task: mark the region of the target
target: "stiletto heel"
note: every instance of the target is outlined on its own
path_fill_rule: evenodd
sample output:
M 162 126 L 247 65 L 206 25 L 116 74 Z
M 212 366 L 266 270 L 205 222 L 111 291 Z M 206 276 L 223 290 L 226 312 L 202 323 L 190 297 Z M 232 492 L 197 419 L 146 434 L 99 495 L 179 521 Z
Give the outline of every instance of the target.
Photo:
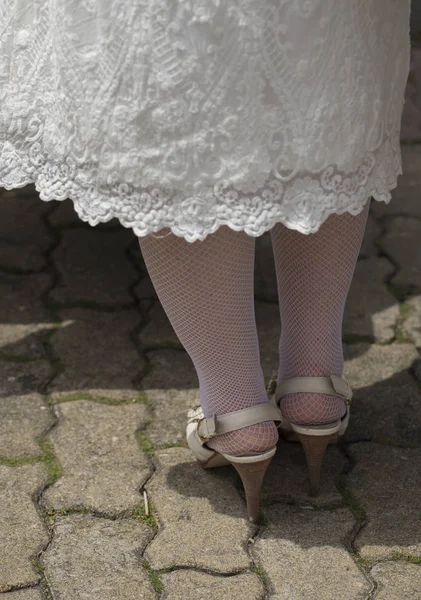
M 206 447 L 206 443 L 215 436 L 237 430 L 266 421 L 281 421 L 278 409 L 269 403 L 263 403 L 242 410 L 217 416 L 217 415 L 205 419 L 201 408 L 189 412 L 186 432 L 188 445 L 203 468 L 212 468 L 232 464 L 239 474 L 244 488 L 247 506 L 248 519 L 253 523 L 258 519 L 260 495 L 264 476 L 276 450 L 276 445 L 265 452 L 239 456 L 215 451 Z
M 272 397 L 272 404 L 279 410 L 281 418 L 280 428 L 286 438 L 293 439 L 301 442 L 306 456 L 310 482 L 310 495 L 315 496 L 319 494 L 321 467 L 327 446 L 331 443 L 337 443 L 339 437 L 345 433 L 349 422 L 350 414 L 350 405 L 352 397 L 352 388 L 346 380 L 335 375 L 327 377 L 301 377 L 286 379 L 277 386 L 275 393 Z M 297 425 L 285 419 L 280 408 L 280 402 L 283 397 L 292 393 L 317 393 L 341 397 L 346 405 L 346 413 L 344 417 L 336 422 L 319 425 Z
M 322 463 L 328 444 L 335 440 L 337 436 L 333 435 L 321 436 L 306 435 L 300 434 L 299 439 L 303 447 L 305 453 L 309 476 L 310 484 L 310 495 L 314 497 L 319 495 L 320 488 L 320 480 Z
M 237 471 L 241 479 L 244 489 L 246 501 L 248 518 L 250 522 L 254 523 L 258 520 L 260 501 L 260 494 L 265 474 L 272 460 L 272 456 L 270 458 L 259 462 L 251 463 L 239 463 L 233 462 L 231 463 Z

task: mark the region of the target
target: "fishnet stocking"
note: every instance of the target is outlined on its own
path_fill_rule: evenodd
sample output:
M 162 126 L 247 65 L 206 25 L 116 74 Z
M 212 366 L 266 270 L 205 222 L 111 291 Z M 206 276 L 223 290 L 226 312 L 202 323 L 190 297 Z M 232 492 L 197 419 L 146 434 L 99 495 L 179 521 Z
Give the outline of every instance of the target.
M 255 239 L 242 232 L 236 232 L 224 226 L 203 240 L 190 243 L 172 234 L 158 238 L 151 235 L 138 239 L 146 265 L 159 298 L 178 337 L 193 361 L 199 380 L 201 404 L 206 417 L 239 410 L 268 400 L 261 365 L 255 319 L 253 290 Z M 272 447 L 278 440 L 277 429 L 273 422 L 266 422 L 216 437 L 207 444 L 218 451 L 241 455 L 250 452 L 262 452 Z
M 279 348 L 280 362 L 277 381 L 296 376 L 326 376 L 332 373 L 341 376 L 343 372 L 342 323 L 345 303 L 354 271 L 364 233 L 369 206 L 368 201 L 364 211 L 356 217 L 348 213 L 341 215 L 331 215 L 315 234 L 303 235 L 280 224 L 272 228 L 271 235 L 275 259 L 282 328 Z M 281 400 L 281 409 L 287 419 L 297 424 L 321 424 L 335 421 L 345 414 L 345 406 L 342 400 L 333 396 L 306 393 L 288 395 Z

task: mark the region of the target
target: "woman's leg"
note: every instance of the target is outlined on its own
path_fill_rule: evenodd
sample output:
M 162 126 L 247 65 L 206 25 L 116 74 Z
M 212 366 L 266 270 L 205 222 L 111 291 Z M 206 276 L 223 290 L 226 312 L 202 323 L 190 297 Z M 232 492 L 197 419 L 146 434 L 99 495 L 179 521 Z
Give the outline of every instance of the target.
M 274 227 L 271 233 L 275 259 L 282 329 L 279 348 L 280 359 L 278 381 L 297 376 L 326 376 L 330 374 L 341 376 L 343 372 L 342 326 L 344 307 L 364 234 L 369 207 L 369 201 L 363 212 L 356 216 L 347 214 L 330 216 L 316 234 L 304 235 L 279 224 Z M 286 396 L 281 400 L 281 409 L 287 419 L 297 424 L 310 425 L 334 422 L 345 414 L 345 404 L 340 398 L 321 394 L 299 393 Z
M 206 417 L 230 412 L 268 401 L 261 367 L 254 311 L 254 292 L 253 287 L 255 239 L 241 232 L 236 232 L 224 226 L 204 240 L 192 243 L 171 234 L 165 237 L 148 236 L 139 240 L 144 260 L 161 303 L 178 337 L 193 361 L 199 380 L 201 404 Z M 249 452 L 262 452 L 274 446 L 278 439 L 277 430 L 273 422 L 266 422 L 233 432 L 221 435 L 207 444 L 213 448 L 225 452 L 239 455 Z

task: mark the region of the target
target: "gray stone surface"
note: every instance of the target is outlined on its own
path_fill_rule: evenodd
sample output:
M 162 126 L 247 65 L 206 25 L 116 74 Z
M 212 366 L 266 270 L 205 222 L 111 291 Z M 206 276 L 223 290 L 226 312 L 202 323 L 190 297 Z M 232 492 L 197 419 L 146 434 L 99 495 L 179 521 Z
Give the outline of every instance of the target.
M 149 583 L 147 574 L 141 565 L 141 554 L 152 536 L 150 529 L 131 520 L 114 521 L 82 515 L 74 515 L 57 518 L 53 540 L 41 558 L 51 590 L 53 600 L 99 599 L 104 600 L 155 600 L 156 596 Z
M 61 201 L 55 201 L 53 205 L 53 209 L 48 218 L 49 223 L 54 227 L 65 227 L 74 226 L 90 228 L 89 224 L 82 221 L 78 216 L 74 208 L 73 202 L 69 199 Z
M 155 302 L 147 317 L 148 321 L 142 328 L 139 333 L 139 341 L 145 349 L 160 347 L 175 348 L 182 349 L 183 347 L 175 333 L 160 303 L 159 302 Z
M 401 145 L 403 174 L 398 180 L 398 187 L 392 193 L 392 201 L 387 205 L 382 202 L 373 202 L 372 205 L 373 212 L 376 217 L 380 217 L 396 215 L 407 215 L 421 217 L 421 145 Z
M 419 348 L 421 348 L 421 296 L 418 295 L 408 300 L 409 314 L 405 320 L 403 324 L 403 328 L 406 333 L 409 337 L 416 345 Z
M 133 232 L 126 230 L 111 232 L 106 232 L 98 230 L 77 228 L 63 231 L 61 241 L 54 251 L 52 257 L 60 275 L 60 281 L 50 295 L 52 299 L 61 303 L 88 302 L 104 305 L 130 305 L 134 300 L 129 290 L 130 286 L 135 283 L 138 276 L 126 254 L 126 250 L 133 237 Z
M 335 477 L 339 475 L 346 464 L 346 460 L 337 445 L 330 445 L 324 457 L 319 497 L 309 497 L 309 490 L 308 475 L 304 453 L 300 443 L 288 443 L 281 441 L 278 445 L 278 449 L 265 477 L 262 493 L 262 499 L 270 502 L 284 500 L 291 500 L 302 506 L 329 504 L 342 501 L 342 497 L 334 483 Z
M 368 597 L 371 586 L 354 562 L 345 548 L 345 544 L 354 524 L 351 514 L 346 510 L 322 511 L 303 510 L 297 507 L 276 504 L 266 509 L 267 524 L 252 548 L 252 554 L 269 577 L 270 593 L 269 597 L 278 600 L 336 600 L 343 599 L 362 600 Z
M 73 202 L 69 199 L 66 200 L 54 202 L 54 210 L 48 215 L 48 220 L 51 225 L 56 228 L 69 227 L 76 226 L 80 228 L 84 228 L 88 230 L 92 230 L 90 225 L 79 218 L 74 208 Z M 95 227 L 103 229 L 107 229 L 112 227 L 116 229 L 122 229 L 122 227 L 116 219 L 103 223 L 99 224 Z
M 345 437 L 346 441 L 357 441 L 371 439 L 381 442 L 407 446 L 421 445 L 421 394 L 420 387 L 408 371 L 418 356 L 415 347 L 410 344 L 375 345 L 363 344 L 345 346 L 345 375 L 354 389 L 354 397 L 352 401 L 350 425 Z
M 256 238 L 255 269 L 255 295 L 257 299 L 269 302 L 278 302 L 278 297 L 276 275 L 274 259 L 270 233 L 268 232 Z
M 186 352 L 173 350 L 149 351 L 147 355 L 150 361 L 148 374 L 142 380 L 141 385 L 149 402 L 154 407 L 154 417 L 146 432 L 154 444 L 168 444 L 176 442 L 185 442 L 185 431 L 187 420 L 187 413 L 189 409 L 199 406 L 199 393 L 197 377 L 191 360 Z
M 74 401 L 56 406 L 58 426 L 53 429 L 50 436 L 58 460 L 63 468 L 63 476 L 43 494 L 43 499 L 47 506 L 55 509 L 86 508 L 112 515 L 128 510 L 134 510 L 141 502 L 139 491 L 151 474 L 149 462 L 137 443 L 135 432 L 146 423 L 149 415 L 145 406 L 139 405 L 109 406 L 87 401 Z
M 421 497 L 419 492 L 421 484 L 421 450 L 399 448 L 368 443 L 360 443 L 352 446 L 351 450 L 356 463 L 348 479 L 353 493 L 366 512 L 367 523 L 357 538 L 356 545 L 362 557 L 373 560 L 392 558 L 396 552 L 421 556 Z
M 161 526 L 158 533 L 146 550 L 145 555 L 154 569 L 163 569 L 171 567 L 190 567 L 222 573 L 234 573 L 241 569 L 250 568 L 250 560 L 246 548 L 246 543 L 251 533 L 251 528 L 247 523 L 245 504 L 235 485 L 237 478 L 233 468 L 224 468 L 204 470 L 194 459 L 190 451 L 180 448 L 170 448 L 156 453 L 157 472 L 147 486 L 148 492 L 155 506 Z
M 365 260 L 358 261 L 345 310 L 343 329 L 344 335 L 361 336 L 372 338 L 379 342 L 387 342 L 392 340 L 395 334 L 395 326 L 399 318 L 399 304 L 384 284 L 386 278 L 394 272 L 394 266 L 385 258 L 373 257 Z
M 248 573 L 237 575 L 230 577 L 219 577 L 205 573 L 186 570 L 169 572 L 163 576 L 163 581 L 166 588 L 161 600 L 264 600 L 265 596 L 265 592 L 262 584 L 258 576 L 253 573 Z
M 5 600 L 43 600 L 41 592 L 39 588 L 29 588 L 3 594 L 1 598 Z
M 369 215 L 367 222 L 366 228 L 363 241 L 360 252 L 360 258 L 366 258 L 377 255 L 377 248 L 375 244 L 381 232 L 381 228 L 373 216 Z M 381 204 L 376 202 L 375 204 Z M 372 201 L 372 205 L 374 204 Z
M 278 350 L 281 327 L 278 304 L 257 301 L 255 304 L 255 310 L 260 352 L 261 363 L 266 382 L 267 383 L 274 373 L 277 373 L 278 367 Z
M 47 333 L 52 327 L 50 316 L 44 305 L 41 296 L 51 285 L 51 277 L 46 274 L 20 276 L 0 273 L 0 352 L 9 355 L 17 355 L 30 358 L 45 357 L 45 350 L 43 344 Z
M 20 396 L 0 397 L 0 456 L 9 458 L 26 456 L 31 455 L 40 455 L 41 451 L 35 440 L 46 431 L 54 422 L 53 416 L 48 406 L 43 397 L 37 394 L 31 394 L 26 396 Z
M 405 290 L 421 290 L 421 244 L 419 243 L 421 235 L 421 220 L 407 217 L 396 217 L 388 223 L 388 231 L 381 239 L 379 243 L 381 247 L 386 253 L 398 265 L 399 269 L 397 273 L 391 280 L 392 284 L 402 287 Z
M 130 335 L 139 322 L 139 314 L 133 310 L 122 310 L 114 312 L 108 312 L 80 309 L 62 310 L 63 325 L 51 338 L 55 353 L 62 362 L 64 370 L 53 382 L 50 391 L 56 396 L 82 392 L 113 398 L 133 398 L 139 393 L 133 382 L 144 366 L 144 361 L 139 355 L 131 340 Z
M 9 269 L 15 269 L 26 272 L 40 269 L 46 267 L 45 251 L 49 249 L 54 242 L 48 230 L 43 219 L 49 208 L 47 204 L 39 199 L 36 194 L 28 194 L 20 190 L 7 192 L 2 191 L 0 198 L 0 211 L 2 216 L 0 223 L 0 266 Z
M 378 585 L 378 591 L 375 597 L 378 600 L 420 600 L 421 596 L 421 566 L 414 564 L 399 562 L 388 562 L 376 565 L 370 573 Z
M 22 395 L 31 394 L 35 392 L 42 392 L 52 374 L 51 367 L 47 361 L 22 362 L 11 362 L 0 359 L 0 398 L 15 395 Z
M 42 464 L 14 467 L 0 466 L 0 540 L 0 591 L 7 591 L 14 587 L 36 585 L 40 579 L 30 560 L 47 545 L 49 536 L 31 497 L 42 488 L 46 481 L 46 470 Z

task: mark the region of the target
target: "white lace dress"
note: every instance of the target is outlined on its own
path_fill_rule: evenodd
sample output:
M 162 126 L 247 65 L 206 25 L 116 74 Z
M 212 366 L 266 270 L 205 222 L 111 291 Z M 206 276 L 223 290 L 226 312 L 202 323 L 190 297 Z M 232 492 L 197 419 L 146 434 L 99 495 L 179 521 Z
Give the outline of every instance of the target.
M 224 224 L 257 237 L 279 222 L 303 233 L 314 233 L 331 213 L 359 213 L 370 196 L 387 202 L 400 170 L 399 133 L 404 94 L 409 65 L 409 0 L 53 0 L 0 0 L 0 186 L 10 189 L 34 182 L 43 200 L 72 198 L 80 218 L 94 225 L 116 217 L 140 237 L 167 227 L 190 242 L 204 238 Z

